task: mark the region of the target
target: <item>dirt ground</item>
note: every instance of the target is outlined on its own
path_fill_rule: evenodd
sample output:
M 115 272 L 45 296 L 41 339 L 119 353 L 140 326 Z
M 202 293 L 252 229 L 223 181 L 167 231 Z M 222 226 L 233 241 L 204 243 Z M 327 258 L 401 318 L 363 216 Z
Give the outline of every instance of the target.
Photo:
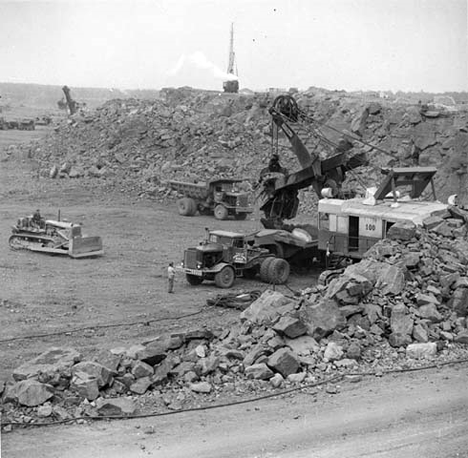
M 169 261 L 181 263 L 184 247 L 196 245 L 203 238 L 205 227 L 247 232 L 260 228 L 258 221 L 218 221 L 210 216 L 179 217 L 174 203 L 163 205 L 150 201 L 122 195 L 118 190 L 110 190 L 85 180 L 53 180 L 37 177 L 34 161 L 13 157 L 9 160 L 1 163 L 0 192 L 2 203 L 0 210 L 0 232 L 5 243 L 0 244 L 0 272 L 2 283 L 0 324 L 3 331 L 3 339 L 40 333 L 47 333 L 101 324 L 124 324 L 110 330 L 91 331 L 41 339 L 21 340 L 3 345 L 3 356 L 0 366 L 2 374 L 7 374 L 23 360 L 27 360 L 51 346 L 70 346 L 80 348 L 85 352 L 103 348 L 137 343 L 165 332 L 182 328 L 198 328 L 204 325 L 225 325 L 227 321 L 238 316 L 237 312 L 206 308 L 206 299 L 222 292 L 211 284 L 194 287 L 187 284 L 182 274 L 177 277 L 174 296 L 167 293 L 166 267 Z M 56 218 L 59 209 L 62 218 L 83 223 L 86 235 L 101 235 L 106 255 L 98 258 L 74 260 L 68 257 L 52 256 L 24 251 L 11 251 L 7 243 L 12 227 L 18 217 L 31 214 L 37 208 L 48 218 Z M 288 287 L 296 290 L 315 283 L 314 275 L 292 275 Z M 232 291 L 265 289 L 266 285 L 258 281 L 238 279 Z M 164 319 L 147 326 L 125 324 L 145 320 Z M 179 316 L 201 312 L 192 318 L 176 320 Z M 284 285 L 279 290 L 290 291 Z M 175 318 L 168 326 L 168 318 Z
M 15 156 L 0 164 L 0 282 L 0 340 L 106 324 L 119 324 L 115 327 L 67 333 L 48 337 L 1 342 L 0 375 L 5 380 L 15 367 L 53 346 L 75 347 L 88 356 L 100 349 L 139 343 L 167 332 L 195 329 L 205 326 L 227 326 L 239 316 L 237 311 L 207 307 L 206 299 L 221 292 L 212 285 L 190 286 L 179 275 L 173 296 L 166 292 L 165 269 L 169 261 L 181 262 L 184 248 L 202 240 L 205 227 L 247 232 L 261 228 L 258 219 L 220 222 L 208 216 L 180 217 L 173 203 L 165 205 L 131 196 L 87 180 L 51 180 L 37 177 L 35 161 Z M 419 373 L 365 380 L 357 385 L 348 384 L 334 398 L 323 393 L 312 396 L 301 394 L 232 408 L 144 420 L 68 426 L 2 433 L 3 456 L 37 457 L 42 456 L 162 456 L 326 457 L 466 456 L 468 421 L 467 365 L 426 373 Z M 51 219 L 60 209 L 62 218 L 84 223 L 84 233 L 103 237 L 105 255 L 99 258 L 78 260 L 23 251 L 10 251 L 8 244 L 11 227 L 18 217 L 30 214 L 37 208 Z M 314 284 L 317 276 L 293 274 L 288 286 L 295 290 Z M 265 289 L 261 282 L 238 279 L 234 290 Z M 155 434 L 144 434 L 143 429 L 154 425 Z M 290 293 L 283 285 L 279 290 Z

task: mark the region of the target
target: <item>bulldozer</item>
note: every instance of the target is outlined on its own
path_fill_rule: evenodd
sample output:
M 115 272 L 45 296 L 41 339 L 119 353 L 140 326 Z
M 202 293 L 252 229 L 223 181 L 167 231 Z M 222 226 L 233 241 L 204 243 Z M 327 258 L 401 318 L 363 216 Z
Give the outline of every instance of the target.
M 9 239 L 9 245 L 14 250 L 26 250 L 50 254 L 67 255 L 73 258 L 81 258 L 99 256 L 103 254 L 102 238 L 98 236 L 82 236 L 82 225 L 65 221 L 60 221 L 60 216 L 55 220 L 46 219 L 40 215 L 39 209 L 33 215 L 19 218 L 16 224 L 12 228 L 12 234 Z

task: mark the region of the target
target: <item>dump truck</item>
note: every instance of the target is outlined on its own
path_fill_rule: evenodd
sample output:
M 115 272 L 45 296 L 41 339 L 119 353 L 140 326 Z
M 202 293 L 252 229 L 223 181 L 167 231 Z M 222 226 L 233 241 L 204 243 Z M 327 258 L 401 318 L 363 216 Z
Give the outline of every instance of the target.
M 101 237 L 97 236 L 82 236 L 82 225 L 65 221 L 44 219 L 37 210 L 33 215 L 19 218 L 16 224 L 12 228 L 12 234 L 9 239 L 9 245 L 14 250 L 26 250 L 51 254 L 67 255 L 73 258 L 79 258 L 99 256 L 103 254 L 103 247 Z
M 35 130 L 35 121 L 32 119 L 25 119 L 20 121 L 19 120 L 18 129 L 19 130 Z
M 221 230 L 210 230 L 206 229 L 206 237 L 198 246 L 186 249 L 184 253 L 184 259 L 180 269 L 185 273 L 187 281 L 190 285 L 200 285 L 204 280 L 213 281 L 219 288 L 228 288 L 232 287 L 237 276 L 252 279 L 258 275 L 262 281 L 271 284 L 285 284 L 289 278 L 290 266 L 286 260 L 272 255 L 268 249 L 255 246 L 253 238 L 240 233 Z
M 323 255 L 318 248 L 318 234 L 317 227 L 312 225 L 307 224 L 302 227 L 295 227 L 290 231 L 274 229 L 262 229 L 250 235 L 249 238 L 252 239 L 255 246 L 266 249 L 274 256 L 285 259 L 292 265 L 296 267 L 310 267 L 314 264 L 324 261 Z
M 232 178 L 221 178 L 207 182 L 185 182 L 173 180 L 166 181 L 166 184 L 172 189 L 185 196 L 177 201 L 177 206 L 179 214 L 185 216 L 193 216 L 198 212 L 203 215 L 214 215 L 217 220 L 224 220 L 231 216 L 238 220 L 245 220 L 253 210 L 249 203 L 249 193 L 240 191 L 238 187 L 240 183 L 246 180 Z

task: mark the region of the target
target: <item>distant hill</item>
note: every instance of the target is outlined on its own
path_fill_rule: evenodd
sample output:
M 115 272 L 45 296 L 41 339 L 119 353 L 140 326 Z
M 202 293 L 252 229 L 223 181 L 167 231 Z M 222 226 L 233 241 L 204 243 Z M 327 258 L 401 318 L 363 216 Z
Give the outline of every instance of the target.
M 61 86 L 17 83 L 0 83 L 0 107 L 9 105 L 15 107 L 23 106 L 44 109 L 57 109 L 57 102 L 64 98 Z M 160 98 L 160 91 L 155 89 L 141 89 L 126 90 L 111 88 L 86 88 L 69 86 L 72 98 L 79 103 L 86 103 L 88 108 L 95 108 L 112 99 L 124 99 L 133 98 L 147 100 L 154 100 Z M 468 92 L 449 92 L 441 94 L 418 92 L 399 92 L 356 91 L 352 92 L 340 91 L 328 91 L 324 89 L 310 87 L 315 90 L 351 96 L 355 95 L 362 99 L 383 97 L 392 100 L 405 100 L 416 103 L 421 100 L 423 103 L 432 102 L 436 96 L 450 96 L 458 104 L 468 104 Z M 207 92 L 219 92 L 217 91 L 200 91 Z
M 57 109 L 57 102 L 64 97 L 61 86 L 32 84 L 10 83 L 0 83 L 0 105 L 25 106 L 38 108 Z M 81 103 L 85 103 L 90 108 L 94 108 L 109 100 L 116 99 L 135 98 L 153 100 L 159 97 L 159 90 L 124 90 L 109 88 L 84 88 L 69 86 L 71 91 L 71 95 L 74 100 Z

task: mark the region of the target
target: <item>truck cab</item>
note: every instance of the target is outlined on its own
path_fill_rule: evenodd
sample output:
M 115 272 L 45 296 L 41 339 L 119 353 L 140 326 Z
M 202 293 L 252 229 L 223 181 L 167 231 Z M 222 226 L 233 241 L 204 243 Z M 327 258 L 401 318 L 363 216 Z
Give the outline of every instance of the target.
M 268 249 L 255 246 L 253 238 L 239 233 L 221 230 L 208 231 L 204 241 L 197 246 L 185 250 L 182 268 L 190 285 L 197 285 L 206 280 L 214 281 L 218 287 L 229 288 L 233 285 L 236 277 L 254 278 L 258 273 L 264 282 L 281 284 L 286 282 L 289 276 L 290 266 L 284 259 L 277 258 L 270 253 Z

